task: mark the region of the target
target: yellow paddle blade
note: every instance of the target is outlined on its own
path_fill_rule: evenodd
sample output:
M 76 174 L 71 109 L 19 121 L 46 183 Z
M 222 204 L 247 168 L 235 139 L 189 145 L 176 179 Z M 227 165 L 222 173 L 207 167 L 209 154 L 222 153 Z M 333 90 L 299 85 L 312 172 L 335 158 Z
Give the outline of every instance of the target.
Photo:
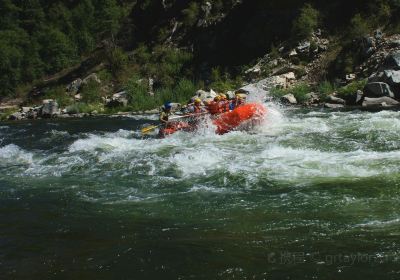
M 159 127 L 160 126 L 148 126 L 150 127 L 146 127 L 141 130 L 141 133 L 145 134 L 152 131 L 153 130 Z

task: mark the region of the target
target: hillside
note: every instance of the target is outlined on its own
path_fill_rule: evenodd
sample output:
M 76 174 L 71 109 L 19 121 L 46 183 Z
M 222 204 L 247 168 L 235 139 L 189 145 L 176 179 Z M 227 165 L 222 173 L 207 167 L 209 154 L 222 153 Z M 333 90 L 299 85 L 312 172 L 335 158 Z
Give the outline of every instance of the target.
M 365 40 L 377 30 L 389 37 L 393 34 L 400 33 L 400 0 L 384 0 L 322 1 L 282 0 L 278 1 L 244 0 L 194 1 L 173 0 L 155 1 L 148 0 L 128 1 L 121 0 L 47 1 L 40 0 L 22 1 L 0 0 L 0 10 L 3 16 L 0 20 L 0 79 L 1 83 L 0 98 L 4 101 L 17 100 L 24 105 L 40 104 L 42 99 L 54 98 L 63 107 L 74 106 L 74 110 L 83 111 L 104 110 L 103 101 L 106 97 L 123 90 L 128 93 L 128 103 L 118 108 L 105 109 L 112 111 L 153 109 L 166 100 L 185 101 L 199 88 L 212 88 L 217 91 L 233 90 L 252 80 L 259 80 L 275 74 L 277 70 L 288 67 L 306 84 L 317 89 L 320 83 L 332 88 L 341 87 L 346 74 L 358 73 L 357 78 L 366 78 L 368 73 L 359 72 L 359 67 L 370 58 L 363 48 Z M 82 86 L 65 88 L 78 78 L 82 79 L 94 73 Z M 305 44 L 307 51 L 296 55 L 287 55 Z M 249 71 L 256 64 L 260 71 Z

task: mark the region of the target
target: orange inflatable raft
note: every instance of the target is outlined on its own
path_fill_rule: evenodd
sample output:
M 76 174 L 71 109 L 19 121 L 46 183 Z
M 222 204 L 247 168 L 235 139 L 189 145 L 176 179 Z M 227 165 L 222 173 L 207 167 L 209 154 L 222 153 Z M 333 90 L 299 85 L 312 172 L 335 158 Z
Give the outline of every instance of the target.
M 224 113 L 218 116 L 213 122 L 217 128 L 216 133 L 221 135 L 237 129 L 240 126 L 249 122 L 252 124 L 259 124 L 262 120 L 266 113 L 266 108 L 262 104 L 254 103 L 249 103 L 241 106 L 237 108 L 232 111 Z
M 220 135 L 224 134 L 237 129 L 241 126 L 247 124 L 255 125 L 259 124 L 262 120 L 266 113 L 266 109 L 263 105 L 256 103 L 249 103 L 241 106 L 237 108 L 232 111 L 224 113 L 217 115 L 213 121 L 213 123 L 216 127 L 216 133 Z M 196 129 L 196 126 L 191 125 L 187 122 L 173 122 L 166 128 L 161 129 L 159 133 L 159 137 L 163 138 L 176 132 L 181 130 L 186 131 L 192 131 Z

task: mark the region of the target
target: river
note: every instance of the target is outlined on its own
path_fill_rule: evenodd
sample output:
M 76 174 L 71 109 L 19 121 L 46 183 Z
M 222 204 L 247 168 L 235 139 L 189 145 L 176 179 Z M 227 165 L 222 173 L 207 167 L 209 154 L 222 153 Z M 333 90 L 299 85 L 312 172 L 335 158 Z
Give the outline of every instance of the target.
M 157 123 L 146 117 L 111 117 L 70 120 L 47 120 L 0 124 L 0 274 L 3 279 L 388 279 L 400 279 L 400 111 L 366 112 L 337 112 L 321 110 L 284 109 L 269 105 L 268 117 L 261 126 L 248 132 L 234 132 L 219 137 L 206 127 L 195 133 L 178 133 L 163 140 L 150 136 L 142 139 L 139 132 L 141 127 Z

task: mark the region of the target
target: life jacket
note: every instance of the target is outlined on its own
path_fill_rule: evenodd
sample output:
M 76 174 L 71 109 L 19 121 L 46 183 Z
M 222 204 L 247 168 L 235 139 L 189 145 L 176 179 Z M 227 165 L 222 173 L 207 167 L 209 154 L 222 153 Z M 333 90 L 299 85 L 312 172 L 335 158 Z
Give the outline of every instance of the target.
M 207 108 L 210 114 L 212 114 L 212 115 L 220 113 L 220 109 L 219 102 L 211 101 L 207 106 Z

